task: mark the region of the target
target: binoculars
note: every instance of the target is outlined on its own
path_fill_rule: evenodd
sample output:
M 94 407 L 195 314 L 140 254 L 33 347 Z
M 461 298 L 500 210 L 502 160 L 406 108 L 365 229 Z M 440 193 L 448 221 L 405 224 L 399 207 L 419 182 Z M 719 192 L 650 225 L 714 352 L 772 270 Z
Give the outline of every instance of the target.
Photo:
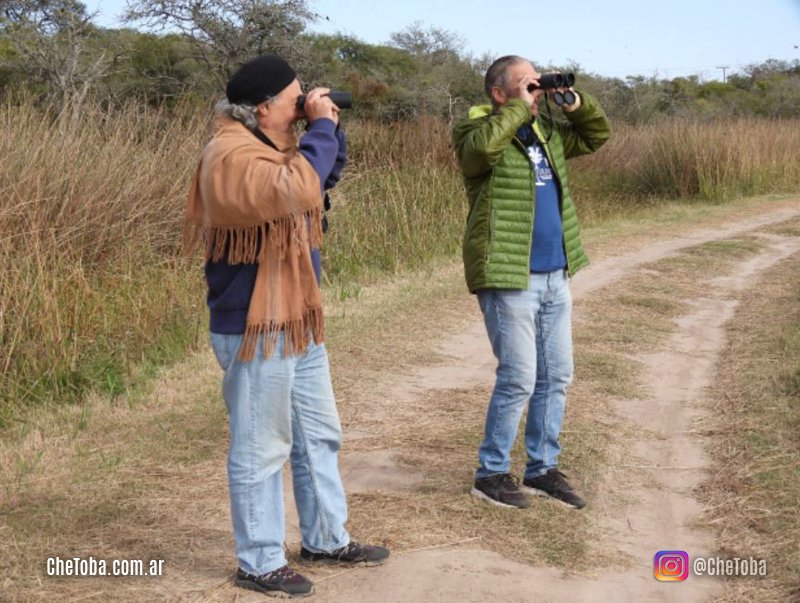
M 352 95 L 350 92 L 340 91 L 330 91 L 327 95 L 339 109 L 351 109 L 353 105 L 352 99 Z M 304 95 L 298 98 L 297 105 L 302 111 L 307 97 Z
M 537 89 L 548 90 L 552 90 L 565 87 L 569 88 L 575 83 L 575 77 L 573 73 L 552 73 L 540 76 L 538 86 L 534 84 L 529 84 L 527 88 L 528 92 L 532 92 Z M 575 94 L 568 90 L 565 92 L 556 91 L 553 95 L 554 102 L 559 106 L 564 105 L 572 105 L 576 100 Z

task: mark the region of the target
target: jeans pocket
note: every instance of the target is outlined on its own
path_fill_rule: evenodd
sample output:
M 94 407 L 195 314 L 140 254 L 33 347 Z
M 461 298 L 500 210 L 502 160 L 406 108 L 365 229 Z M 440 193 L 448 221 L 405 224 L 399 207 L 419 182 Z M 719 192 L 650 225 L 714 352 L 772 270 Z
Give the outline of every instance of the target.
M 231 363 L 234 347 L 231 342 L 238 336 L 213 333 L 210 334 L 210 342 L 212 349 L 219 364 L 223 371 L 227 371 Z

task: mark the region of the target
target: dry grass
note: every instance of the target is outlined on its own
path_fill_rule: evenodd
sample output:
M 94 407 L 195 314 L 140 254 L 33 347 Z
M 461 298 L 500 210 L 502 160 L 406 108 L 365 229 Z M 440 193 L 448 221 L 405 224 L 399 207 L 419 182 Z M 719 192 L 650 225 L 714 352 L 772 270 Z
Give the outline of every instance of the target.
M 608 404 L 614 397 L 634 395 L 638 391 L 635 353 L 656 345 L 669 331 L 670 318 L 682 309 L 677 297 L 689 295 L 698 284 L 695 273 L 730 265 L 754 249 L 747 238 L 732 244 L 710 245 L 683 255 L 703 259 L 682 272 L 645 266 L 640 276 L 577 304 L 576 341 L 579 374 L 572 390 L 563 437 L 563 465 L 593 502 L 589 513 L 575 513 L 540 500 L 530 513 L 510 514 L 480 504 L 467 495 L 488 396 L 487 386 L 439 391 L 403 401 L 391 397 L 411 370 L 445 361 L 436 351 L 438 333 L 452 332 L 480 320 L 475 301 L 464 290 L 460 266 L 447 264 L 362 288 L 355 299 L 328 293 L 329 343 L 336 391 L 346 435 L 344 454 L 386 448 L 397 454 L 399 469 L 424 473 L 424 483 L 410 491 L 356 493 L 350 496 L 352 533 L 363 539 L 387 543 L 398 552 L 468 540 L 518 558 L 578 570 L 591 558 L 593 566 L 621 562 L 602 547 L 601 518 L 628 501 L 623 482 L 610 489 L 603 478 L 605 468 L 623 462 L 625 432 L 616 425 Z M 1 583 L 10 601 L 49 601 L 56 590 L 63 599 L 104 598 L 110 583 L 105 579 L 57 580 L 43 577 L 43 560 L 50 555 L 165 559 L 169 580 L 114 580 L 115 600 L 132 601 L 185 597 L 226 598 L 233 566 L 224 469 L 226 442 L 225 412 L 218 395 L 218 370 L 209 354 L 201 354 L 181 363 L 151 385 L 115 399 L 97 396 L 89 405 L 33 410 L 17 429 L 9 430 L 0 450 L 3 481 L 0 530 L 7 545 L 0 559 Z M 647 322 L 628 322 L 639 311 L 662 335 L 653 339 Z M 519 441 L 515 450 L 515 470 L 520 470 L 523 456 Z M 605 365 L 592 367 L 592 358 L 604 358 Z M 611 339 L 595 337 L 599 329 Z
M 713 413 L 705 423 L 715 467 L 713 475 L 701 492 L 708 508 L 703 520 L 716 529 L 721 554 L 726 557 L 751 557 L 767 559 L 769 576 L 765 579 L 734 578 L 727 582 L 723 600 L 796 601 L 800 595 L 797 567 L 800 563 L 800 442 L 800 308 L 800 260 L 795 255 L 766 273 L 759 286 L 746 294 L 728 328 L 729 344 L 719 361 L 713 394 Z
M 49 556 L 131 559 L 166 559 L 167 577 L 201 570 L 202 564 L 230 547 L 229 524 L 219 525 L 214 520 L 227 509 L 224 469 L 220 461 L 226 437 L 225 411 L 217 400 L 218 383 L 209 356 L 195 356 L 161 381 L 137 401 L 120 404 L 98 397 L 84 405 L 49 409 L 28 423 L 27 434 L 15 434 L 14 444 L 4 443 L 0 460 L 4 482 L 0 497 L 5 548 L 0 558 L 0 570 L 4 578 L 4 600 L 33 601 L 68 600 L 106 591 L 108 579 L 55 579 L 44 577 L 44 562 Z M 119 600 L 165 600 L 171 587 L 164 579 L 114 579 L 112 588 L 121 593 Z M 102 594 L 88 600 L 110 600 Z
M 719 202 L 742 196 L 796 190 L 800 174 L 800 130 L 795 121 L 752 119 L 707 122 L 672 119 L 638 127 L 618 125 L 603 151 L 576 161 L 577 177 L 571 179 L 580 198 L 588 197 L 599 200 L 599 204 L 588 208 L 593 215 L 609 215 L 621 206 L 635 206 L 673 198 L 701 199 Z
M 174 361 L 196 346 L 205 316 L 199 259 L 181 260 L 179 242 L 188 181 L 209 131 L 210 113 L 206 107 L 178 107 L 173 113 L 131 105 L 109 112 L 87 106 L 78 121 L 45 115 L 30 105 L 0 105 L 0 122 L 5 130 L 0 176 L 0 260 L 6 268 L 0 276 L 0 427 L 23 420 L 27 406 L 80 401 L 94 388 L 117 396 L 137 383 L 135 372 Z M 396 128 L 354 123 L 350 135 L 351 164 L 334 195 L 335 210 L 325 251 L 328 283 L 340 297 L 348 297 L 379 275 L 420 267 L 457 250 L 465 208 L 443 121 L 425 121 Z
M 198 264 L 177 261 L 175 243 L 188 170 L 193 166 L 206 128 L 206 112 L 180 122 L 135 110 L 73 129 L 44 128 L 37 114 L 5 108 L 7 167 L 0 167 L 0 256 L 10 269 L 0 275 L 0 337 L 3 343 L 3 397 L 10 396 L 0 455 L 0 530 L 5 546 L 0 556 L 0 587 L 12 602 L 84 597 L 103 599 L 107 580 L 53 580 L 43 577 L 43 560 L 51 554 L 166 559 L 170 581 L 114 580 L 117 600 L 163 599 L 176 589 L 191 597 L 210 584 L 226 584 L 233 560 L 220 560 L 232 549 L 224 478 L 225 414 L 218 395 L 218 371 L 208 354 L 191 357 L 151 384 L 152 368 L 176 359 L 202 335 L 202 282 Z M 463 199 L 442 132 L 422 123 L 417 131 L 376 130 L 352 124 L 355 165 L 337 193 L 328 250 L 332 284 L 326 289 L 330 351 L 345 432 L 365 436 L 346 443 L 345 451 L 392 445 L 403 466 L 424 471 L 427 480 L 417 492 L 352 495 L 352 532 L 360 537 L 385 541 L 401 551 L 479 537 L 481 544 L 530 560 L 575 568 L 588 558 L 611 562 L 595 547 L 596 515 L 567 513 L 555 505 L 536 505 L 536 513 L 511 517 L 466 497 L 488 392 L 483 388 L 447 391 L 386 412 L 388 394 L 412 367 L 437 363 L 436 335 L 480 319 L 473 299 L 465 293 L 459 265 L 439 264 L 434 258 L 451 251 L 462 231 Z M 564 465 L 603 512 L 623 500 L 618 492 L 606 492 L 599 473 L 624 453 L 611 439 L 620 433 L 608 420 L 608 400 L 637 393 L 637 366 L 630 356 L 660 342 L 681 304 L 666 284 L 701 272 L 727 264 L 751 249 L 711 248 L 700 259 L 648 267 L 656 273 L 576 309 L 592 319 L 576 326 L 578 370 L 564 433 Z M 369 136 L 408 154 L 370 154 Z M 402 274 L 388 284 L 364 285 L 385 272 Z M 100 384 L 106 384 L 84 404 L 71 405 Z M 689 219 L 708 215 L 705 207 L 687 209 Z M 423 169 L 437 196 L 428 198 L 431 187 L 412 170 Z M 139 387 L 129 387 L 136 370 L 143 371 Z M 54 405 L 22 406 L 53 399 Z M 429 266 L 408 274 L 407 266 Z M 657 211 L 645 220 L 664 219 Z
M 0 123 L 4 128 L 0 174 L 0 258 L 6 268 L 0 277 L 0 427 L 24 420 L 26 406 L 80 401 L 94 388 L 117 396 L 137 384 L 137 371 L 149 376 L 153 368 L 176 360 L 197 345 L 205 313 L 197 291 L 204 288 L 197 261 L 183 262 L 178 253 L 180 223 L 188 181 L 208 132 L 210 113 L 207 107 L 185 106 L 170 112 L 132 105 L 109 112 L 86 106 L 77 121 L 44 115 L 30 104 L 5 104 L 0 107 Z M 428 266 L 438 258 L 454 256 L 459 248 L 466 209 L 461 183 L 451 151 L 449 127 L 441 120 L 429 118 L 402 124 L 348 122 L 351 162 L 333 196 L 330 233 L 325 247 L 326 285 L 341 299 L 357 296 L 361 287 L 385 275 Z M 571 171 L 583 218 L 596 221 L 654 204 L 653 198 L 686 193 L 709 197 L 727 192 L 797 189 L 797 151 L 791 123 L 731 123 L 726 125 L 654 126 L 641 130 L 620 129 L 608 147 Z M 704 188 L 641 185 L 641 175 L 662 168 L 661 181 L 674 172 L 682 174 L 702 158 Z M 754 132 L 745 145 L 721 145 L 727 135 L 745 129 Z M 664 161 L 672 147 L 680 150 L 674 163 Z M 712 160 L 705 156 L 718 147 L 722 149 Z M 742 189 L 742 177 L 752 184 Z
M 201 305 L 193 293 L 201 287 L 200 273 L 178 257 L 178 234 L 189 171 L 204 132 L 204 121 L 198 112 L 179 120 L 165 113 L 132 105 L 110 115 L 89 106 L 79 122 L 51 118 L 30 106 L 1 105 L 0 122 L 6 135 L 0 143 L 3 160 L 0 171 L 0 262 L 5 267 L 0 278 L 0 426 L 15 420 L 26 405 L 79 401 L 93 387 L 118 395 L 125 387 L 133 365 L 176 359 L 195 343 L 201 316 Z

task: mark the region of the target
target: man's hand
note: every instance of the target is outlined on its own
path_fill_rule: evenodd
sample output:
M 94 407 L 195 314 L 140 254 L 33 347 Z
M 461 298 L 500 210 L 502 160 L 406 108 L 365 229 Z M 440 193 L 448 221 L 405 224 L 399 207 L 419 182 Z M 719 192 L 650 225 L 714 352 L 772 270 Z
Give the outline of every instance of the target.
M 566 104 L 561 105 L 561 109 L 566 113 L 570 113 L 580 108 L 581 104 L 581 99 L 579 94 L 571 87 L 565 87 L 557 89 L 563 94 L 568 91 L 572 92 L 575 97 L 575 102 L 571 104 Z
M 315 88 L 306 95 L 304 110 L 309 123 L 321 118 L 328 118 L 338 124 L 338 109 L 328 95 L 331 89 L 327 88 Z
M 516 97 L 525 100 L 531 107 L 531 114 L 535 117 L 538 112 L 538 104 L 545 92 L 538 88 L 539 84 L 538 73 L 537 76 L 525 74 L 520 80 L 516 87 L 512 87 L 511 97 Z M 531 91 L 527 90 L 532 85 L 536 87 Z
M 520 80 L 516 89 L 512 95 L 522 99 L 529 103 L 532 107 L 537 106 L 543 92 L 538 88 L 539 84 L 539 78 L 531 75 L 525 75 Z M 528 87 L 532 85 L 536 87 L 532 92 L 528 92 Z

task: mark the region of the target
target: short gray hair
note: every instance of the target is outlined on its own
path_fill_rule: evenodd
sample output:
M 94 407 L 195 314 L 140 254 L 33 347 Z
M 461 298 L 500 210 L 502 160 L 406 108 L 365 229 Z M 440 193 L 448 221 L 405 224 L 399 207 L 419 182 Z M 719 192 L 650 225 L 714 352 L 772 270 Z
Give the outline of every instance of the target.
M 238 104 L 230 103 L 226 97 L 222 97 L 215 106 L 215 112 L 219 115 L 221 115 L 237 121 L 241 123 L 250 130 L 254 130 L 258 127 L 257 112 L 257 106 L 248 104 Z
M 506 55 L 495 60 L 488 69 L 485 76 L 484 84 L 484 88 L 487 95 L 492 99 L 492 90 L 495 86 L 501 88 L 504 92 L 508 92 L 508 68 L 521 62 L 530 62 L 529 60 L 517 55 Z

